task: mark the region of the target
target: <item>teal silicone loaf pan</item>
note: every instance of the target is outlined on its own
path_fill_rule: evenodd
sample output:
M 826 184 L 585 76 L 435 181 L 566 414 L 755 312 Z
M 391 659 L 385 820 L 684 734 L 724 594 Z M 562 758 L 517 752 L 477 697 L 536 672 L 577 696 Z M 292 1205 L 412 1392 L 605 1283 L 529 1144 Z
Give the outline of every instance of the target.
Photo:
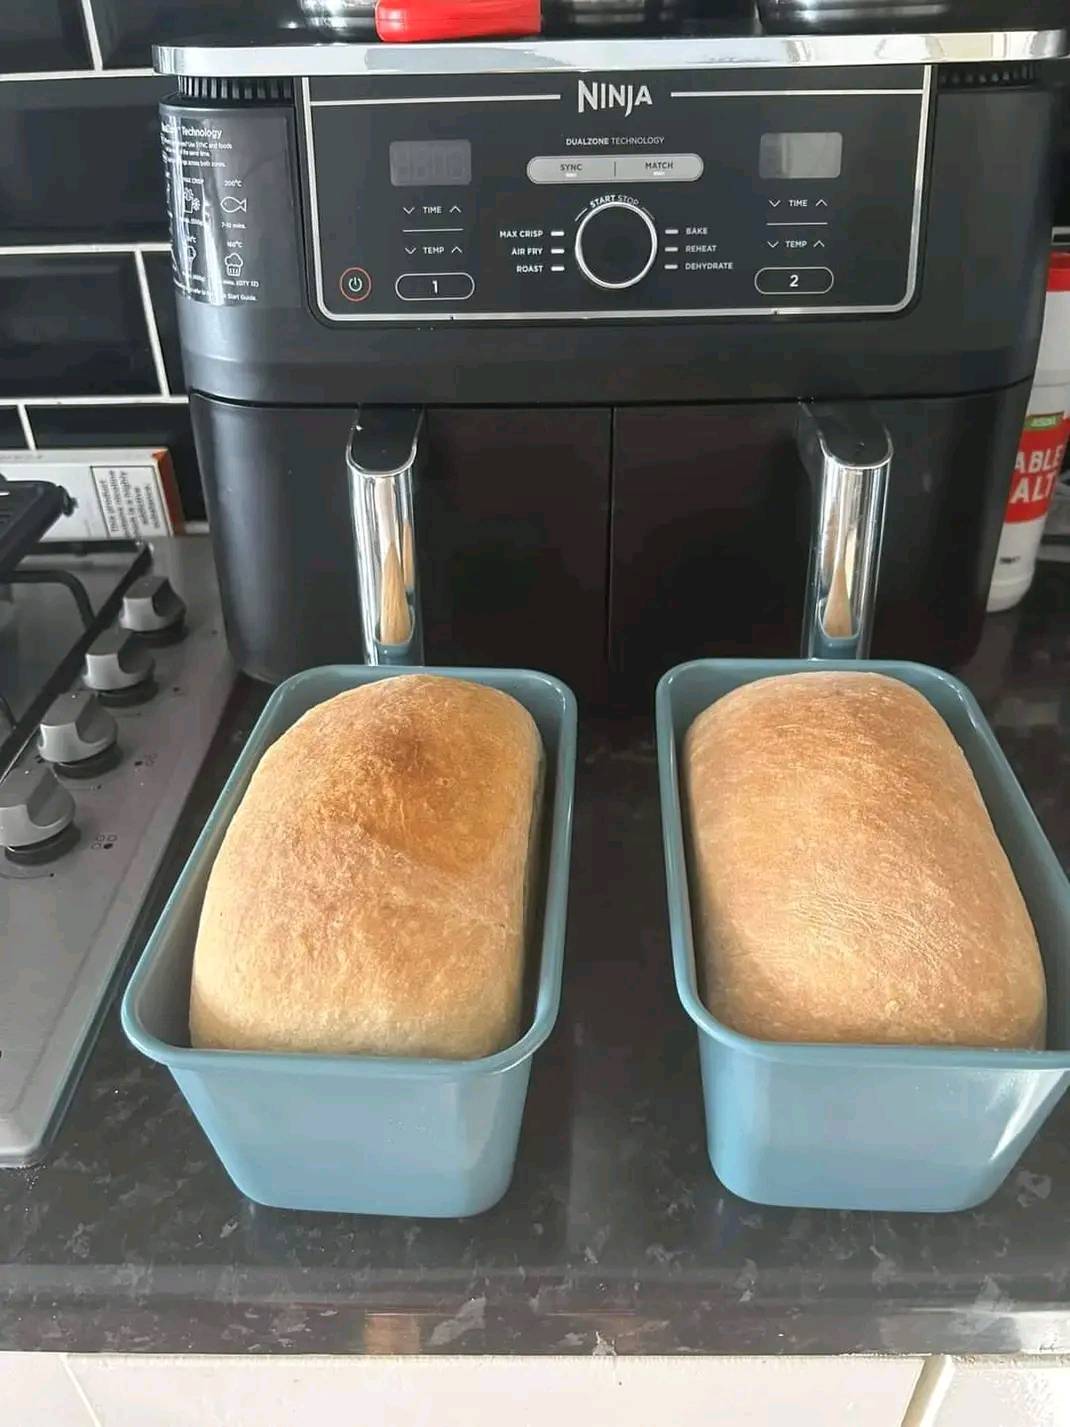
M 697 1028 L 710 1160 L 721 1182 L 744 1198 L 765 1204 L 838 1209 L 949 1211 L 968 1208 L 988 1198 L 1005 1178 L 1070 1083 L 1070 891 L 1065 874 L 977 703 L 962 683 L 942 671 L 908 662 L 703 660 L 676 667 L 663 676 L 656 695 L 657 746 L 672 948 L 677 989 L 684 1008 Z M 818 669 L 880 672 L 918 689 L 944 718 L 972 767 L 998 835 L 1012 865 L 1037 931 L 1046 973 L 1050 1006 L 1046 1051 L 924 1047 L 773 1043 L 754 1040 L 721 1024 L 702 1001 L 697 975 L 688 882 L 687 834 L 681 806 L 680 768 L 683 737 L 696 715 L 732 689 L 756 679 Z
M 437 670 L 334 666 L 307 671 L 282 683 L 267 703 L 181 875 L 129 983 L 122 1005 L 122 1023 L 130 1040 L 143 1054 L 167 1066 L 235 1184 L 252 1200 L 276 1207 L 364 1213 L 444 1217 L 471 1215 L 489 1208 L 505 1193 L 513 1171 L 533 1056 L 554 1028 L 561 994 L 576 752 L 577 707 L 571 691 L 553 677 L 529 671 L 452 668 Z M 515 1044 L 491 1056 L 469 1061 L 191 1049 L 188 1031 L 189 987 L 194 944 L 208 874 L 231 818 L 264 751 L 307 710 L 339 693 L 377 679 L 415 672 L 434 673 L 485 683 L 512 695 L 532 713 L 543 740 L 548 765 L 539 846 L 539 882 L 527 953 L 526 1030 Z

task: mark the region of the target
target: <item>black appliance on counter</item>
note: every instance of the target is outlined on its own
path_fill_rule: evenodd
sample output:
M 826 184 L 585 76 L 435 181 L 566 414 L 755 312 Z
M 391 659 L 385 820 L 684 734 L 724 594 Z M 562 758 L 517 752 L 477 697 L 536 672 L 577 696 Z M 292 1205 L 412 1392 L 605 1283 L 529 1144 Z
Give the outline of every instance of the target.
M 747 32 L 735 35 L 390 46 L 355 44 L 185 45 L 157 49 L 157 68 L 178 75 L 179 94 L 161 107 L 183 355 L 231 646 L 245 671 L 271 681 L 307 666 L 362 657 L 347 448 L 357 411 L 396 406 L 416 517 L 391 555 L 411 596 L 418 570 L 427 662 L 530 665 L 561 675 L 590 703 L 644 708 L 657 675 L 677 661 L 709 654 L 785 655 L 797 651 L 810 539 L 810 488 L 797 443 L 799 402 L 835 403 L 844 422 L 871 408 L 893 445 L 873 652 L 949 665 L 975 647 L 1037 347 L 1051 229 L 1055 102 L 1043 61 L 1066 51 L 1062 31 L 790 37 Z

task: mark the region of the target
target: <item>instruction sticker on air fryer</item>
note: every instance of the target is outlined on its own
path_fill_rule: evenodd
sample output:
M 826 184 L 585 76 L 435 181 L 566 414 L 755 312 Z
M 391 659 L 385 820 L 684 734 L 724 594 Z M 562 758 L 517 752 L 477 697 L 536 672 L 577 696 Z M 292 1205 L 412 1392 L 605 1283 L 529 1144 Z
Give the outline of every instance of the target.
M 192 109 L 178 104 L 161 106 L 161 134 L 172 245 L 172 265 L 176 289 L 186 297 L 216 306 L 273 305 L 292 300 L 294 285 L 289 275 L 294 263 L 292 225 L 296 190 L 290 178 L 290 133 L 288 113 L 279 109 Z

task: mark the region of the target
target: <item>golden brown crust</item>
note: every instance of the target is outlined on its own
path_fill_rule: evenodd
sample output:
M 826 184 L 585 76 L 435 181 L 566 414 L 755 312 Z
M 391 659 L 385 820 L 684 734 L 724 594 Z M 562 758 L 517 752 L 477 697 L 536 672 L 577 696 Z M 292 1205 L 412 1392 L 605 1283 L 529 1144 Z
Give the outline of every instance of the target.
M 703 712 L 686 734 L 684 759 L 692 848 L 692 897 L 705 1001 L 722 1022 L 756 1038 L 772 1040 L 1036 1047 L 1043 1044 L 1046 998 L 1043 968 L 1029 914 L 966 759 L 938 713 L 915 689 L 883 675 L 826 671 L 773 677 L 739 687 Z
M 194 1046 L 468 1058 L 488 1054 L 511 1043 L 517 1035 L 522 983 L 528 867 L 542 772 L 542 747 L 534 721 L 516 700 L 493 688 L 443 676 L 406 675 L 362 685 L 311 710 L 266 751 L 229 826 L 208 882 L 194 959 L 190 1015 Z

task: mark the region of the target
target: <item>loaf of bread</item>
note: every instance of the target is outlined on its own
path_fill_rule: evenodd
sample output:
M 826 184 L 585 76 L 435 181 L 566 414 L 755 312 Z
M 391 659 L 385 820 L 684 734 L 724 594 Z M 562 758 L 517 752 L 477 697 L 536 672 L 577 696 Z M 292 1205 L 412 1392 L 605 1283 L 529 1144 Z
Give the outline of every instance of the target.
M 203 1047 L 466 1058 L 482 1056 L 509 1045 L 519 1032 L 527 915 L 543 770 L 541 738 L 527 709 L 502 691 L 445 676 L 405 675 L 366 684 L 313 708 L 264 754 L 228 829 L 209 877 L 191 975 L 190 1031 L 193 1045 Z
M 702 712 L 685 735 L 684 774 L 691 840 L 691 896 L 704 1001 L 721 1022 L 753 1037 L 773 1041 L 929 1044 L 1001 1047 L 1042 1047 L 1046 1007 L 1044 972 L 1031 919 L 966 759 L 939 714 L 918 692 L 899 681 L 872 673 L 823 671 L 768 678 L 739 687 Z

